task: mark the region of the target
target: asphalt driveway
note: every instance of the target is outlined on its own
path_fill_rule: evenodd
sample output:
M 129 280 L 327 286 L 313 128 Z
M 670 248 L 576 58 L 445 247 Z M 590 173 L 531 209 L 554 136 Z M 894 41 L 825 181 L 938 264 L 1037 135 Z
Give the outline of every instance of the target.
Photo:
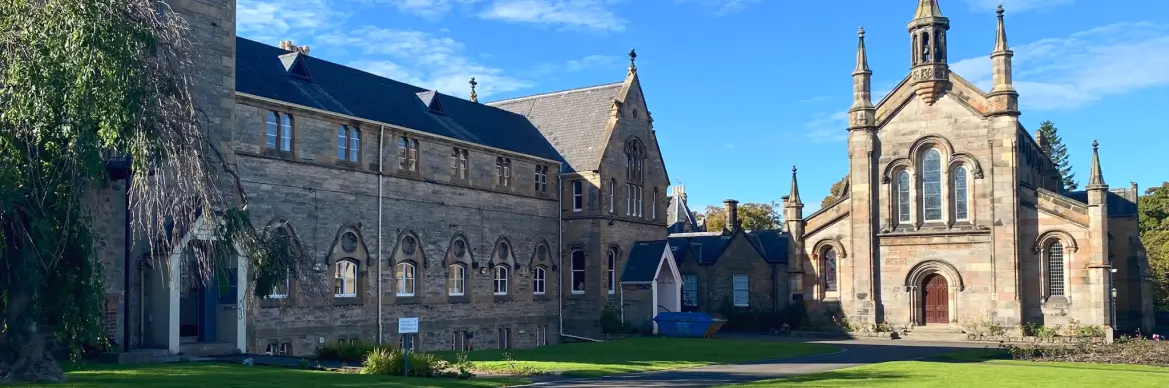
M 637 373 L 594 378 L 557 380 L 525 385 L 531 387 L 599 388 L 604 387 L 706 387 L 749 382 L 801 374 L 816 373 L 866 364 L 918 359 L 958 350 L 997 347 L 997 343 L 962 343 L 911 341 L 882 339 L 828 340 L 801 340 L 781 337 L 747 336 L 728 336 L 724 338 L 782 341 L 795 341 L 835 345 L 841 349 L 835 353 L 735 364 L 728 364 L 675 370 Z

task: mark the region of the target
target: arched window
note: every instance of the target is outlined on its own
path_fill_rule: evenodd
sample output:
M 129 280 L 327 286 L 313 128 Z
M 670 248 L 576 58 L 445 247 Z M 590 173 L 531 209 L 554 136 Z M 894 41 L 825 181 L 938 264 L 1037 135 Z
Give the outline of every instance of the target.
M 337 160 L 359 161 L 360 141 L 359 132 L 356 128 L 352 128 L 346 125 L 339 125 L 337 133 L 338 142 L 337 143 Z
M 465 289 L 465 267 L 461 264 L 453 264 L 448 267 L 447 287 L 449 296 L 459 296 L 464 295 Z
M 835 250 L 830 247 L 824 251 L 823 258 L 823 263 L 822 274 L 825 290 L 826 291 L 837 291 L 837 258 Z
M 609 294 L 615 294 L 616 282 L 615 271 L 617 251 L 613 247 L 607 251 L 606 259 L 607 263 L 607 289 Z
M 571 274 L 570 272 L 571 288 L 571 292 L 574 294 L 584 294 L 586 287 L 586 264 L 584 252 L 578 249 L 574 249 L 570 254 Z
M 941 155 L 939 151 L 935 149 L 929 149 L 924 154 L 922 163 L 923 216 L 924 221 L 940 221 L 942 218 L 942 206 Z
M 928 32 L 924 32 L 922 35 L 921 48 L 921 62 L 926 63 L 930 62 L 930 49 L 931 45 L 930 40 L 930 36 Z
M 625 151 L 626 155 L 626 159 L 627 177 L 630 181 L 639 182 L 643 180 L 644 151 L 643 147 L 639 141 L 634 140 L 627 143 Z
M 508 291 L 508 267 L 501 265 L 497 265 L 494 270 L 494 295 L 507 295 Z
M 358 266 L 357 262 L 350 260 L 343 260 L 337 262 L 335 266 L 335 297 L 352 298 L 357 296 Z
M 965 167 L 959 166 L 953 171 L 954 214 L 956 220 L 969 220 L 968 202 L 967 172 Z
M 897 200 L 897 205 L 898 221 L 900 222 L 907 223 L 911 221 L 910 188 L 910 174 L 904 170 L 898 173 L 896 186 Z
M 279 136 L 279 123 L 278 114 L 273 111 L 269 111 L 266 117 L 266 146 L 273 149 L 277 148 Z
M 285 113 L 280 115 L 281 123 L 280 151 L 291 151 L 291 142 L 293 127 L 293 117 L 289 114 Z
M 1057 241 L 1051 244 L 1047 251 L 1047 286 L 1048 296 L 1060 296 L 1064 295 L 1064 250 L 1061 242 Z
M 541 266 L 537 266 L 539 267 L 535 267 L 533 274 L 533 293 L 536 295 L 544 295 L 546 292 L 546 274 L 545 269 Z

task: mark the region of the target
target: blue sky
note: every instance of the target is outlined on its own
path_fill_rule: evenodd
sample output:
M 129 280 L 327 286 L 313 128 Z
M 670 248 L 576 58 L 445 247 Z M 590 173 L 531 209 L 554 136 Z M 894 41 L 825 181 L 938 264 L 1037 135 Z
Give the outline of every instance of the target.
M 467 95 L 469 77 L 478 77 L 480 99 L 491 100 L 620 81 L 624 76 L 629 48 L 637 48 L 640 74 L 672 181 L 685 184 L 693 210 L 731 198 L 746 202 L 776 201 L 788 192 L 791 165 L 798 165 L 806 214 L 816 210 L 831 184 L 847 173 L 845 113 L 851 102 L 851 72 L 855 63 L 856 29 L 865 26 L 875 103 L 909 72 L 909 46 L 906 25 L 916 8 L 913 0 L 238 0 L 238 35 L 275 45 L 284 38 L 312 48 L 312 55 L 453 95 Z M 1166 0 L 1003 0 L 1010 45 L 1014 51 L 1014 74 L 1026 127 L 1033 132 L 1044 119 L 1054 121 L 1070 151 L 1075 174 L 1082 184 L 1087 181 L 1092 140 L 1098 138 L 1105 179 L 1113 187 L 1127 187 L 1131 180 L 1146 188 L 1169 179 L 1169 4 Z M 952 20 L 948 40 L 952 70 L 988 91 L 997 0 L 939 0 L 944 14 Z

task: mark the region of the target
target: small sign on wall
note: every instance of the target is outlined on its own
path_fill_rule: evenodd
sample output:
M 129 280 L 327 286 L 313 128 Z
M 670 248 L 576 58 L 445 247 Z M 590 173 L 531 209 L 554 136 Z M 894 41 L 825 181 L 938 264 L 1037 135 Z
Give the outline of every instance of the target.
M 411 334 L 418 333 L 419 325 L 419 320 L 416 316 L 411 318 L 399 318 L 398 325 L 398 334 Z

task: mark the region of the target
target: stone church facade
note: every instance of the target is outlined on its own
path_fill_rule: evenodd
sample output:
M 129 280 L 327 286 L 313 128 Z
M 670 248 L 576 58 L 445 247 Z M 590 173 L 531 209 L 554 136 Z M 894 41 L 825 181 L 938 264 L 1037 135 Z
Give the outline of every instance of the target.
M 815 310 L 857 323 L 886 323 L 956 331 L 975 323 L 1066 325 L 1074 320 L 1086 325 L 1107 325 L 1121 329 L 1151 328 L 1152 312 L 1148 262 L 1137 235 L 1136 187 L 1112 189 L 1107 185 L 1094 142 L 1090 179 L 1084 192 L 1062 192 L 1061 177 L 1044 151 L 1044 139 L 1026 132 L 1019 120 L 1018 94 L 1012 85 L 1011 52 L 1007 42 L 1001 5 L 993 53 L 993 88 L 986 93 L 949 69 L 946 42 L 949 25 L 936 0 L 922 0 L 908 28 L 911 53 L 909 74 L 882 100 L 873 105 L 863 28 L 859 33 L 847 151 L 850 164 L 847 188 L 836 202 L 805 216 L 793 169 L 791 194 L 784 199 L 785 228 L 792 236 L 791 290 L 793 299 L 809 301 Z
M 631 65 L 623 80 L 610 84 L 487 103 L 478 102 L 472 78 L 468 100 L 406 84 L 309 56 L 309 49 L 282 42 L 279 48 L 235 36 L 235 0 L 173 0 L 168 3 L 190 26 L 195 47 L 193 95 L 215 142 L 248 197 L 250 220 L 266 234 L 292 240 L 299 273 L 265 298 L 253 298 L 251 269 L 243 257 L 230 258 L 227 273 L 217 273 L 210 284 L 199 284 L 186 266 L 192 251 L 217 244 L 211 232 L 218 222 L 211 217 L 175 227 L 179 241 L 170 250 L 150 253 L 143 238 L 130 238 L 124 180 L 113 179 L 98 193 L 95 210 L 104 232 L 99 243 L 107 288 L 107 333 L 123 352 L 138 350 L 151 355 L 237 352 L 308 355 L 323 344 L 343 342 L 385 343 L 427 351 L 544 346 L 566 338 L 593 339 L 601 334 L 598 323 L 603 307 L 622 296 L 616 280 L 635 241 L 665 238 L 668 177 L 631 51 Z M 417 333 L 398 333 L 399 318 L 419 318 Z

